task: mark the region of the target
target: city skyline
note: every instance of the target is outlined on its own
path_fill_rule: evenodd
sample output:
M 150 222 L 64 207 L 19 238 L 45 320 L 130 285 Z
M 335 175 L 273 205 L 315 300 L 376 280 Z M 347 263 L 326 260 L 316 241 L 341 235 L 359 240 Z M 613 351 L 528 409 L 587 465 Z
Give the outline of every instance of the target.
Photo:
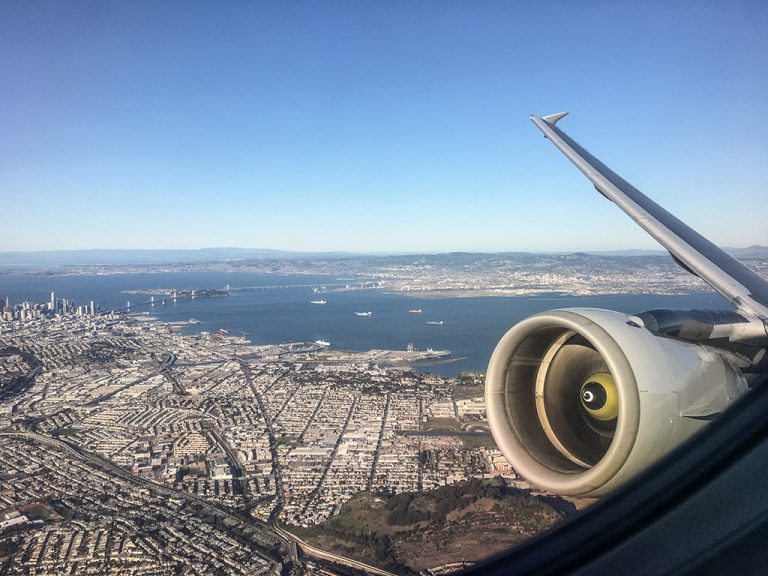
M 526 116 L 569 110 L 567 132 L 632 183 L 718 245 L 739 246 L 768 243 L 764 225 L 767 138 L 759 128 L 768 117 L 768 73 L 765 69 L 767 7 L 751 2 L 636 7 L 555 3 L 547 7 L 490 3 L 470 8 L 457 4 L 391 5 L 337 3 L 320 5 L 163 5 L 103 3 L 73 7 L 42 2 L 4 6 L 0 30 L 0 54 L 6 82 L 0 89 L 0 188 L 7 210 L 0 238 L 0 250 L 153 249 L 247 246 L 311 252 L 333 251 L 404 253 L 659 249 L 543 142 Z

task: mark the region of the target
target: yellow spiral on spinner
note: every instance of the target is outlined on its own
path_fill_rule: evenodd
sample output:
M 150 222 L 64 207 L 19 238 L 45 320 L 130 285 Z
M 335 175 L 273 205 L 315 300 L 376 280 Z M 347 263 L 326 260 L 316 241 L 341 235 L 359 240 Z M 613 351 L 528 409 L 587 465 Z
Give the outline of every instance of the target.
M 613 378 L 611 374 L 606 372 L 594 373 L 586 379 L 580 390 L 581 403 L 587 414 L 597 420 L 604 421 L 610 421 L 616 419 L 618 415 L 618 395 L 616 386 Z

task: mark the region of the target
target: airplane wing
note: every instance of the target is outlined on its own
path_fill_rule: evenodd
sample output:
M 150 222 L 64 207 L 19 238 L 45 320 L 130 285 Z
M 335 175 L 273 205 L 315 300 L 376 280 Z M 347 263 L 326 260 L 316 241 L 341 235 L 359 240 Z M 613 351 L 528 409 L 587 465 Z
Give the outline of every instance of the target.
M 663 246 L 681 266 L 702 279 L 743 313 L 761 319 L 764 325 L 763 329 L 768 330 L 768 282 L 750 269 L 705 238 L 643 194 L 582 147 L 555 125 L 568 113 L 562 113 L 541 117 L 531 115 L 530 119 L 544 134 L 594 185 L 599 192 L 618 206 Z

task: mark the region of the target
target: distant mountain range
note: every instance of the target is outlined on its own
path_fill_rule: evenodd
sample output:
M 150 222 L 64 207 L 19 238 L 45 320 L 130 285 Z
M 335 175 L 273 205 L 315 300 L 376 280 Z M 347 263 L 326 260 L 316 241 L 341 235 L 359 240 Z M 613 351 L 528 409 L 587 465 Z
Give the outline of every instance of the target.
M 768 258 L 768 246 L 763 246 L 756 245 L 744 248 L 725 248 L 725 250 L 735 257 L 740 258 Z
M 736 248 L 728 247 L 722 248 L 728 253 L 737 258 L 768 258 L 768 246 L 753 245 L 745 248 Z M 588 254 L 604 256 L 641 256 L 664 255 L 668 254 L 665 250 L 660 249 L 656 250 L 626 250 L 604 251 L 590 251 Z
M 48 267 L 94 265 L 129 265 L 219 261 L 249 259 L 267 259 L 296 258 L 318 256 L 350 256 L 350 253 L 337 252 L 323 253 L 296 252 L 266 249 L 253 249 L 230 247 L 219 247 L 215 248 L 189 249 L 102 249 L 46 251 L 16 251 L 0 252 L 0 266 L 9 267 Z
M 12 251 L 0 252 L 0 267 L 11 268 L 50 268 L 72 266 L 138 265 L 151 264 L 191 263 L 259 259 L 270 260 L 287 259 L 377 258 L 394 258 L 418 256 L 420 254 L 381 254 L 342 252 L 306 252 L 228 247 L 195 249 L 158 249 L 154 250 L 120 249 L 67 250 L 55 251 Z M 549 255 L 563 256 L 585 254 L 564 252 L 531 253 L 519 252 L 487 253 L 453 252 L 442 254 L 422 254 L 426 258 L 437 257 L 441 260 L 453 260 L 457 263 L 463 260 L 470 260 L 479 256 L 513 256 L 517 257 Z M 589 251 L 588 255 L 615 257 L 661 256 L 668 254 L 662 250 L 622 250 L 618 251 Z M 725 248 L 732 256 L 743 259 L 759 259 L 768 258 L 768 246 L 751 246 L 744 248 Z

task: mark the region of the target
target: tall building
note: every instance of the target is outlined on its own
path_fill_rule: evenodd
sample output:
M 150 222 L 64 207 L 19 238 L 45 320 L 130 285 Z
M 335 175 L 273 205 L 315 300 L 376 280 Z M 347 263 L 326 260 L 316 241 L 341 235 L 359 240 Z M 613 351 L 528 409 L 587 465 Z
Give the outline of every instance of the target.
M 56 309 L 56 305 L 55 294 L 52 290 L 51 295 L 50 306 L 50 310 L 55 312 Z

